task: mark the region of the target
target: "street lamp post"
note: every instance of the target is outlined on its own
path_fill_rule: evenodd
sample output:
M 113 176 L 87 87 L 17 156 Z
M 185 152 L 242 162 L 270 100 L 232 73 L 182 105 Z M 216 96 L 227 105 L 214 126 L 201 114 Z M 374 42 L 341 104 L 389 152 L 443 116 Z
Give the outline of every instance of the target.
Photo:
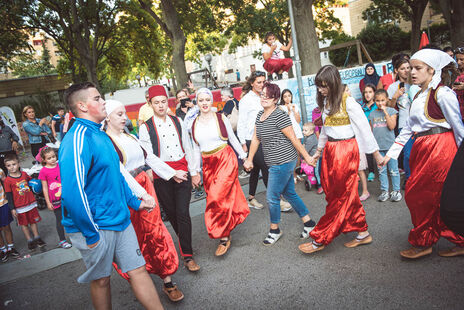
M 212 70 L 211 61 L 212 63 L 212 55 L 210 54 L 206 54 L 204 57 L 204 58 L 208 65 L 209 75 L 209 76 L 211 79 L 212 85 L 213 83 Z M 207 83 L 206 81 L 206 87 L 208 87 Z M 207 81 L 207 79 L 205 80 Z
M 288 0 L 288 8 L 291 27 L 293 46 L 295 62 L 295 68 L 297 80 L 299 97 L 300 103 L 300 107 L 303 124 L 307 122 L 307 114 L 305 101 L 304 96 L 304 91 L 302 79 L 301 74 L 301 61 L 300 61 L 298 48 L 296 31 L 295 30 L 295 26 L 293 14 L 292 0 Z

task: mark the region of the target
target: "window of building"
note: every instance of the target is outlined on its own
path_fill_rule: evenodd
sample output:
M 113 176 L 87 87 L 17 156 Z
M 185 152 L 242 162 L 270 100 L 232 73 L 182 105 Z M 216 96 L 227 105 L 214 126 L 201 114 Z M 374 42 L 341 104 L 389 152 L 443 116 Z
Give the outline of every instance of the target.
M 33 44 L 34 46 L 38 46 L 42 45 L 42 40 L 33 40 Z

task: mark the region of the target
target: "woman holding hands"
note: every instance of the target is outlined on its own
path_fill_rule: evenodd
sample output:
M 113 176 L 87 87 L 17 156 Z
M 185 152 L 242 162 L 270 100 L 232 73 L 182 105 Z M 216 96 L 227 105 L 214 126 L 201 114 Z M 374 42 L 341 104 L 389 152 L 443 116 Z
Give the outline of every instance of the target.
M 244 168 L 248 170 L 252 169 L 253 165 L 253 158 L 257 151 L 259 144 L 262 144 L 265 161 L 269 168 L 269 173 L 267 191 L 267 201 L 269 206 L 271 222 L 269 233 L 262 243 L 267 246 L 273 245 L 282 235 L 279 225 L 280 221 L 280 199 L 281 195 L 286 199 L 297 212 L 303 223 L 303 230 L 299 238 L 308 238 L 311 231 L 315 227 L 315 222 L 310 218 L 308 209 L 296 192 L 293 178 L 293 174 L 299 153 L 303 156 L 307 163 L 315 165 L 315 161 L 309 155 L 301 143 L 295 135 L 290 118 L 286 113 L 276 106 L 280 96 L 280 88 L 275 84 L 265 83 L 261 97 L 261 103 L 263 110 L 258 113 L 255 125 L 255 130 L 250 147 L 249 155 L 244 164 Z

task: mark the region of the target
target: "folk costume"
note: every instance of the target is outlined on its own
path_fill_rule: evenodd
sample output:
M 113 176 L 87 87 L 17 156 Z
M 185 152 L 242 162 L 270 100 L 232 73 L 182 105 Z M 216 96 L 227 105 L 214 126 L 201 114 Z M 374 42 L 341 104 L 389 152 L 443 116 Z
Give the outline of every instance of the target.
M 410 159 L 411 175 L 406 184 L 405 200 L 410 211 L 412 223 L 414 228 L 410 231 L 408 241 L 415 248 L 429 248 L 438 241 L 440 237 L 444 237 L 459 246 L 464 247 L 464 238 L 449 230 L 440 217 L 440 201 L 443 185 L 458 148 L 464 136 L 464 127 L 459 109 L 459 104 L 455 94 L 452 90 L 439 84 L 441 80 L 441 69 L 454 60 L 447 54 L 438 50 L 424 49 L 414 54 L 410 60 L 417 59 L 427 64 L 435 70 L 434 75 L 426 90 L 417 93 L 411 107 L 409 119 L 387 154 L 390 158 L 396 159 L 407 141 L 414 135 L 416 139 L 413 145 Z M 406 256 L 402 255 L 409 258 L 417 258 L 412 255 Z
M 365 232 L 368 228 L 365 217 L 365 212 L 358 193 L 358 169 L 360 161 L 360 153 L 373 153 L 379 149 L 368 122 L 360 105 L 351 97 L 345 94 L 338 112 L 332 115 L 325 108 L 322 115 L 323 124 L 318 143 L 318 149 L 324 148 L 321 173 L 322 186 L 326 195 L 327 206 L 325 215 L 319 221 L 310 235 L 316 245 L 327 245 L 341 233 L 356 232 Z
M 203 180 L 204 186 L 207 196 L 207 201 L 205 213 L 205 222 L 209 237 L 213 239 L 217 239 L 229 237 L 233 229 L 244 221 L 250 212 L 247 201 L 241 188 L 238 178 L 238 160 L 232 148 L 233 147 L 241 159 L 246 158 L 246 154 L 239 143 L 227 118 L 222 116 L 220 113 L 215 113 L 213 117 L 207 123 L 199 121 L 198 117 L 193 121 L 191 129 L 197 167 L 200 167 L 200 155 L 203 162 Z M 208 89 L 202 88 L 197 92 L 197 96 L 201 93 L 208 93 L 212 98 L 212 94 Z M 232 146 L 228 145 L 229 142 Z
M 146 165 L 166 180 L 170 179 L 175 175 L 176 171 L 151 153 L 146 151 L 142 146 L 136 137 L 123 132 L 118 136 L 112 135 L 107 132 L 119 157 L 122 166 L 121 171 L 126 181 L 133 192 L 137 197 L 141 197 L 148 193 L 155 199 L 157 207 L 150 212 L 145 211 L 137 211 L 130 209 L 131 213 L 131 221 L 137 236 L 140 248 L 146 262 L 146 269 L 150 273 L 159 275 L 163 279 L 175 273 L 178 269 L 179 261 L 176 249 L 171 236 L 164 224 L 161 218 L 158 200 L 153 185 L 145 171 Z M 122 105 L 119 101 L 111 100 L 107 100 L 105 105 L 108 115 L 116 108 Z M 129 279 L 127 274 L 121 272 L 116 263 L 113 264 L 123 278 Z
M 182 120 L 175 116 L 167 115 L 164 120 L 154 115 L 141 126 L 139 132 L 139 139 L 144 148 L 159 158 L 172 168 L 176 170 L 183 170 L 189 172 L 192 176 L 197 174 L 198 172 L 194 165 L 194 160 L 192 146 L 188 133 L 183 124 Z M 179 239 L 179 248 L 183 259 L 192 258 L 193 254 L 192 243 L 192 227 L 189 209 L 192 187 L 190 175 L 187 181 L 178 183 L 173 179 L 166 180 L 154 170 L 153 173 L 154 180 L 153 182 L 158 199 Z M 156 96 L 167 96 L 167 93 L 163 86 L 156 85 L 149 88 L 149 95 L 150 99 Z

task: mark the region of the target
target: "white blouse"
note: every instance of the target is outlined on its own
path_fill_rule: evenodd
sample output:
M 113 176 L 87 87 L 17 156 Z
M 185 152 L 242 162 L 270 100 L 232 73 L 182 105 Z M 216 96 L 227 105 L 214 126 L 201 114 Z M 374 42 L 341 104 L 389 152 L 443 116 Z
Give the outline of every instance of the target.
M 120 170 L 129 186 L 137 197 L 141 197 L 146 193 L 145 189 L 141 186 L 129 172 L 147 164 L 157 175 L 166 180 L 171 179 L 176 173 L 176 171 L 157 157 L 151 152 L 147 152 L 147 157 L 144 156 L 143 147 L 140 143 L 137 138 L 128 135 L 123 133 L 117 136 L 112 135 L 111 137 L 125 155 L 126 162 L 124 166 L 121 162 Z
M 354 98 L 348 97 L 346 101 L 346 108 L 350 121 L 351 125 L 335 126 L 323 126 L 318 141 L 318 148 L 323 148 L 328 140 L 329 136 L 334 139 L 347 139 L 355 136 L 359 149 L 360 153 L 364 153 L 369 154 L 373 153 L 379 149 L 378 145 L 373 134 L 370 126 L 360 104 L 356 102 Z M 324 123 L 329 111 L 324 109 L 322 116 Z
M 425 112 L 427 96 L 429 89 L 425 92 L 421 92 L 413 102 L 411 106 L 410 114 L 405 126 L 396 138 L 394 143 L 386 155 L 393 159 L 397 159 L 401 151 L 406 143 L 414 133 L 418 133 L 426 131 L 436 127 L 441 127 L 453 130 L 457 146 L 459 147 L 464 136 L 464 126 L 461 117 L 458 100 L 455 93 L 449 87 L 442 87 L 436 92 L 438 104 L 445 117 L 446 121 L 442 122 L 435 122 L 426 117 Z
M 198 119 L 195 123 L 195 138 L 198 143 L 193 142 L 193 146 L 195 155 L 196 167 L 201 167 L 201 152 L 209 152 L 228 142 L 223 140 L 222 140 L 219 135 L 218 127 L 216 118 L 212 117 L 205 123 Z M 229 121 L 226 117 L 222 117 L 225 126 L 227 131 L 229 141 L 232 146 L 239 155 L 242 160 L 248 156 L 243 150 L 241 145 L 234 133 Z
M 257 114 L 263 109 L 260 96 L 251 90 L 244 96 L 243 96 L 239 103 L 239 116 L 237 126 L 237 136 L 241 143 L 242 144 L 246 144 L 246 140 L 251 141 L 254 133 Z
M 280 110 L 281 109 L 288 114 L 291 120 L 293 129 L 297 139 L 302 139 L 303 137 L 302 129 L 299 123 L 296 121 L 294 113 L 293 113 L 290 111 L 288 109 L 285 105 L 279 105 Z M 299 109 L 298 106 L 292 103 L 290 104 L 295 106 L 295 113 L 299 113 Z

